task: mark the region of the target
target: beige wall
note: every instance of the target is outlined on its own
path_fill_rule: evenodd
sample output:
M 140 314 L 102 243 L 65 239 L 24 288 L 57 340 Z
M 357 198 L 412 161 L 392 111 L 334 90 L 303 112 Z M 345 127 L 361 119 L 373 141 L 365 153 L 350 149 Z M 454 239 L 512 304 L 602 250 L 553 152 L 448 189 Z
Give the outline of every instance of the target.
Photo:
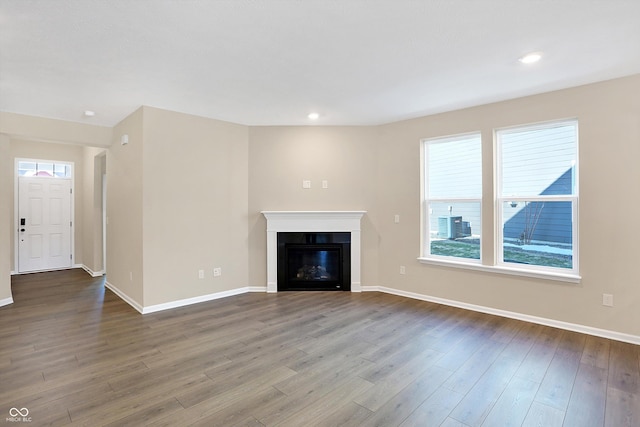
M 377 129 L 373 127 L 251 127 L 249 136 L 249 284 L 266 286 L 266 219 L 259 213 L 264 210 L 368 210 L 362 221 L 362 284 L 378 283 L 378 240 L 376 203 L 377 197 L 376 181 L 378 162 Z M 302 180 L 311 180 L 312 189 L 302 189 Z M 328 180 L 328 189 L 321 188 L 322 180 Z
M 140 108 L 114 127 L 113 134 L 114 141 L 107 152 L 107 274 L 107 281 L 139 306 L 143 306 L 143 210 L 142 206 L 143 194 L 143 109 Z M 123 134 L 128 134 L 129 141 L 127 145 L 120 145 L 120 139 Z
M 108 281 L 142 307 L 244 287 L 266 285 L 266 224 L 260 210 L 368 210 L 363 220 L 362 285 L 383 287 L 640 336 L 640 284 L 633 268 L 640 252 L 634 235 L 636 219 L 640 217 L 640 199 L 635 197 L 640 176 L 637 160 L 640 156 L 640 75 L 611 81 L 375 127 L 248 127 L 145 107 L 120 122 L 109 135 L 114 144 L 107 150 L 108 202 Z M 491 143 L 494 128 L 576 117 L 579 121 L 580 145 L 580 253 L 582 282 L 573 284 L 420 264 L 420 139 L 479 130 L 483 137 L 485 166 L 492 163 Z M 97 269 L 98 258 L 95 240 L 96 226 L 95 164 L 82 173 L 85 198 L 76 219 L 85 218 L 84 237 L 76 246 Z M 75 161 L 66 154 L 64 159 L 52 156 L 65 146 L 4 139 L 0 139 L 1 166 L 19 148 L 21 156 Z M 1 200 L 12 200 L 12 168 L 2 168 Z M 88 168 L 96 152 L 86 148 L 78 153 L 77 163 Z M 491 168 L 484 168 L 485 198 L 491 201 L 493 178 Z M 7 273 L 4 259 L 0 264 L 0 300 L 7 292 Z M 492 249 L 488 237 L 494 233 L 492 220 L 483 223 L 484 250 Z M 11 213 L 4 204 L 0 211 L 3 230 L 12 230 Z M 602 293 L 614 294 L 615 307 L 602 307 Z M 212 267 L 223 267 L 223 276 L 212 279 Z M 489 218 L 494 208 L 485 202 L 482 213 Z M 120 135 L 128 133 L 130 144 L 121 146 Z M 312 180 L 312 189 L 302 189 L 302 180 Z M 399 275 L 399 265 L 407 266 L 407 275 Z M 329 180 L 329 189 L 321 189 L 321 180 Z M 205 270 L 205 279 L 196 278 L 199 269 Z M 392 220 L 395 214 L 401 215 L 399 225 Z M 610 226 L 615 220 L 623 221 L 620 227 Z M 58 135 L 56 126 L 51 125 L 51 135 Z
M 634 226 L 640 216 L 640 200 L 637 196 L 640 179 L 640 99 L 640 76 L 636 76 L 392 124 L 381 127 L 379 180 L 380 248 L 380 285 L 405 291 L 620 332 L 640 336 L 640 283 L 635 268 L 640 252 Z M 580 272 L 583 278 L 579 285 L 419 264 L 416 259 L 420 252 L 420 181 L 419 139 L 480 130 L 486 146 L 484 152 L 485 164 L 490 164 L 493 128 L 575 117 L 579 120 L 580 202 Z M 490 203 L 483 206 L 484 224 L 482 231 L 487 240 L 493 233 L 493 225 L 489 215 L 493 208 Z M 492 201 L 492 177 L 490 168 L 484 168 L 485 197 Z M 602 293 L 614 294 L 614 308 L 602 306 Z M 393 225 L 393 213 L 400 213 L 406 220 Z M 399 265 L 407 265 L 407 275 L 398 275 Z
M 20 114 L 5 112 L 0 112 L 0 132 L 8 135 L 13 139 L 17 139 L 46 142 L 62 142 L 88 146 L 105 147 L 109 146 L 111 142 L 112 132 L 112 128 L 103 126 L 92 125 L 89 123 L 71 122 L 40 117 L 29 116 Z
M 13 228 L 11 220 L 13 210 L 12 208 L 13 204 L 11 200 L 13 171 L 12 162 L 10 155 L 10 140 L 8 136 L 0 134 L 0 303 L 9 301 L 12 297 L 10 276 L 12 268 L 11 259 L 11 235 L 13 232 Z
M 103 263 L 102 230 L 102 175 L 106 170 L 106 149 L 90 147 L 83 148 L 83 158 L 84 172 L 82 181 L 84 202 L 82 210 L 83 218 L 83 252 L 82 257 L 84 266 L 89 270 L 95 274 L 100 274 L 104 269 Z
M 247 261 L 248 255 L 247 220 L 248 204 L 248 158 L 247 127 L 220 121 L 148 107 L 144 107 L 143 192 L 144 298 L 144 306 L 149 306 L 236 289 L 248 285 Z M 213 278 L 213 267 L 222 268 L 222 276 Z M 204 269 L 204 279 L 198 279 L 198 272 Z
M 83 189 L 84 167 L 83 147 L 78 145 L 58 143 L 50 143 L 11 139 L 9 154 L 11 160 L 10 171 L 11 186 L 9 203 L 11 207 L 10 222 L 11 261 L 12 271 L 15 267 L 15 226 L 18 222 L 14 217 L 14 202 L 15 190 L 14 163 L 16 158 L 21 158 L 73 162 L 74 166 L 74 191 L 73 195 L 74 205 L 74 233 L 73 264 L 83 264 L 84 225 L 83 208 L 84 198 Z

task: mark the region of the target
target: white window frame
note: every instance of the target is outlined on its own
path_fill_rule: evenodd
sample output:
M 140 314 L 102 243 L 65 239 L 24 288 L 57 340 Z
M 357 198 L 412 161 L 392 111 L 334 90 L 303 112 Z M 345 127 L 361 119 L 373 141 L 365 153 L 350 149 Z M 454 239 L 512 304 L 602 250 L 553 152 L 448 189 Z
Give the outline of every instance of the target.
M 565 275 L 578 277 L 579 271 L 579 219 L 578 215 L 579 197 L 579 161 L 578 119 L 569 119 L 526 125 L 522 125 L 494 130 L 494 145 L 496 184 L 494 215 L 496 219 L 495 228 L 495 255 L 496 265 L 510 269 L 517 270 Z M 575 155 L 572 178 L 573 194 L 569 195 L 546 195 L 524 196 L 502 195 L 502 165 L 500 140 L 499 133 L 512 133 L 557 127 L 571 125 L 575 126 Z M 504 248 L 503 205 L 508 202 L 557 202 L 555 201 L 570 202 L 572 207 L 572 269 L 526 264 L 518 264 L 503 261 Z
M 482 197 L 470 198 L 465 197 L 443 198 L 430 198 L 429 193 L 428 146 L 432 144 L 444 144 L 472 137 L 476 137 L 480 139 L 480 143 L 482 148 L 482 137 L 480 132 L 471 132 L 461 134 L 432 138 L 423 139 L 421 142 L 421 164 L 422 177 L 421 182 L 422 210 L 422 217 L 421 219 L 422 229 L 420 242 L 421 246 L 420 253 L 423 255 L 418 259 L 445 263 L 458 262 L 469 264 L 481 265 L 483 260 L 482 241 L 483 237 L 482 232 L 482 210 L 483 202 Z M 430 203 L 479 203 L 479 208 L 480 224 L 476 225 L 480 232 L 479 259 L 439 255 L 431 253 L 431 240 L 430 233 L 432 229 Z
M 490 169 L 490 180 L 483 171 L 483 185 L 482 196 L 480 200 L 481 232 L 480 260 L 466 258 L 431 255 L 430 251 L 428 182 L 426 143 L 430 141 L 453 139 L 480 134 L 483 148 L 487 142 L 480 131 L 440 137 L 422 138 L 420 146 L 421 178 L 420 182 L 421 188 L 421 219 L 420 244 L 418 261 L 423 264 L 434 265 L 494 273 L 572 283 L 580 283 L 579 266 L 579 143 L 579 122 L 577 117 L 531 124 L 527 124 L 493 129 L 492 162 Z M 568 123 L 574 124 L 576 131 L 576 151 L 573 181 L 574 187 L 574 194 L 567 196 L 548 195 L 550 196 L 498 197 L 501 183 L 499 159 L 499 150 L 497 132 L 511 129 L 520 130 L 562 125 Z M 570 201 L 572 205 L 572 269 L 511 263 L 502 261 L 503 251 L 502 207 L 507 198 L 511 201 Z M 488 236 L 483 233 L 488 229 L 486 221 L 493 221 L 493 233 Z M 493 210 L 488 218 L 484 211 L 488 205 Z M 482 167 L 489 166 L 483 153 Z M 478 202 L 476 199 L 458 199 L 454 201 L 467 201 Z M 491 188 L 486 187 L 487 182 L 492 182 Z

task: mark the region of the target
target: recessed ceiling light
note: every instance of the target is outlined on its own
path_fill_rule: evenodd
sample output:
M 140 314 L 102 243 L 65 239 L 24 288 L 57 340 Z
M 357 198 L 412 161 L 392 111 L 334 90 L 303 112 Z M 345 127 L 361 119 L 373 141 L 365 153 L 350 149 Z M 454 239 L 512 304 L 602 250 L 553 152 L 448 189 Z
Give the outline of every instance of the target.
M 308 118 L 311 120 L 317 120 L 319 117 L 319 113 L 317 113 L 313 112 L 313 113 L 308 114 Z
M 539 61 L 542 57 L 542 53 L 540 52 L 533 52 L 519 58 L 519 62 L 526 64 L 531 64 Z
M 84 114 L 87 117 L 91 117 L 95 116 L 95 112 L 90 110 L 86 110 L 85 109 Z

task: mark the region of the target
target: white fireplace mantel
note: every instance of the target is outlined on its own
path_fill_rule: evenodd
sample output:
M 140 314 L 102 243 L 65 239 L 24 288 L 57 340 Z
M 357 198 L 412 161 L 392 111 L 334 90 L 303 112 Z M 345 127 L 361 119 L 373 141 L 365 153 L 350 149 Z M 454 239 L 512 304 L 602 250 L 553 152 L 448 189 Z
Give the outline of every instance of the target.
M 277 232 L 351 232 L 351 292 L 361 292 L 361 218 L 367 211 L 261 211 L 267 221 L 267 293 L 277 293 Z

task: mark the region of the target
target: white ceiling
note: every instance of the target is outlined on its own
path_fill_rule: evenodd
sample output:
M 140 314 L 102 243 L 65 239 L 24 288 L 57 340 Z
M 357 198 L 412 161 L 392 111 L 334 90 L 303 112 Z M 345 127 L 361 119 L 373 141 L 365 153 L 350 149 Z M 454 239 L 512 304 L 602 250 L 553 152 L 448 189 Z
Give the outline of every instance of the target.
M 640 0 L 174 0 L 0 0 L 0 110 L 25 114 L 112 126 L 143 104 L 248 125 L 287 125 L 310 124 L 307 114 L 314 110 L 321 114 L 315 125 L 364 125 L 379 124 L 640 73 Z M 529 51 L 544 51 L 543 61 L 527 67 L 516 60 Z M 86 109 L 97 112 L 94 118 L 82 117 Z

